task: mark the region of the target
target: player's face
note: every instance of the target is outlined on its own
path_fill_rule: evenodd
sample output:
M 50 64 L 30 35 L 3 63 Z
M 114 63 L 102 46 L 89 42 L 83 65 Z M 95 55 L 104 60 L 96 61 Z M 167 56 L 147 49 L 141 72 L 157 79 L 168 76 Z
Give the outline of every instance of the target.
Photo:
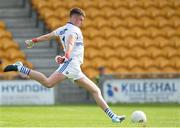
M 75 23 L 79 28 L 81 26 L 84 20 L 84 17 L 82 16 L 76 16 L 75 20 L 76 18 Z

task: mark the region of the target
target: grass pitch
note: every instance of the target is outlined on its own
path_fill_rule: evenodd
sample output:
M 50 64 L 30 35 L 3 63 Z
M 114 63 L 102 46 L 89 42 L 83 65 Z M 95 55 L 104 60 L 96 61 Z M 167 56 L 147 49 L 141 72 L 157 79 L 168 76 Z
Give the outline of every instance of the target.
M 148 127 L 180 127 L 180 105 L 174 104 L 152 104 L 154 105 L 148 104 L 144 105 L 136 104 L 124 104 L 120 105 L 110 105 L 113 111 L 119 114 L 125 114 L 127 117 L 125 121 L 121 124 L 113 124 L 111 121 L 104 113 L 100 108 L 95 105 L 67 105 L 45 106 L 0 106 L 0 127 L 79 127 L 104 127 L 102 128 L 111 127 L 141 127 L 141 125 L 131 123 L 130 118 L 131 113 L 136 110 L 141 110 L 145 112 L 147 116 L 148 121 L 146 125 Z

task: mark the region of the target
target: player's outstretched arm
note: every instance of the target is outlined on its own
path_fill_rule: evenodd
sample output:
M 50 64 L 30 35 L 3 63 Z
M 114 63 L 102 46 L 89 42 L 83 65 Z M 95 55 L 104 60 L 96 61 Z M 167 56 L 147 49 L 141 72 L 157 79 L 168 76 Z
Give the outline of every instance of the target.
M 30 40 L 26 40 L 25 43 L 27 46 L 27 48 L 32 48 L 34 45 L 36 43 L 45 41 L 50 40 L 53 38 L 57 37 L 56 36 L 54 32 L 52 32 L 38 37 L 36 38 L 34 38 Z

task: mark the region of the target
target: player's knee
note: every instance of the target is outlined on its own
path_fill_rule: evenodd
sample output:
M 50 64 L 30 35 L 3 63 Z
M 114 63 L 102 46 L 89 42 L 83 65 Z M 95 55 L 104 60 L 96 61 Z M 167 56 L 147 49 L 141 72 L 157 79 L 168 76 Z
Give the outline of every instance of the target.
M 101 95 L 101 91 L 98 87 L 97 90 L 97 94 Z
M 44 87 L 51 88 L 54 86 L 51 82 L 50 82 L 47 80 L 43 80 L 43 82 L 42 83 L 46 86 Z
M 94 89 L 92 93 L 97 95 L 101 95 L 101 92 L 99 88 L 98 87 Z
M 46 87 L 49 88 L 55 87 L 51 84 L 46 84 Z
M 54 84 L 50 83 L 49 81 L 46 85 L 47 88 L 51 88 L 54 87 Z

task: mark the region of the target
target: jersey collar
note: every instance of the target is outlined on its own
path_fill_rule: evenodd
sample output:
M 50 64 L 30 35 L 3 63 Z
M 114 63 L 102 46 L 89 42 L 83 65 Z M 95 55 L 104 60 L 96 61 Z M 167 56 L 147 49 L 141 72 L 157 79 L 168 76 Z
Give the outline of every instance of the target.
M 69 24 L 75 25 L 71 22 L 66 22 Z

